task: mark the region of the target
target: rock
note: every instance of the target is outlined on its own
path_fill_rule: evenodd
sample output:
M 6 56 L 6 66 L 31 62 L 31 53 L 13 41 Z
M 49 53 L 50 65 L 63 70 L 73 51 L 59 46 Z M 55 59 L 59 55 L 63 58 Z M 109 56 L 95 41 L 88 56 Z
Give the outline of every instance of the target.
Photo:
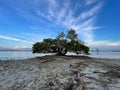
M 54 86 L 54 84 L 51 80 L 48 85 L 50 86 Z
M 84 76 L 85 75 L 87 74 L 85 73 L 80 73 L 80 77 Z
M 120 78 L 120 71 L 113 70 L 109 70 L 111 71 L 106 71 L 108 72 L 104 73 L 104 75 L 111 76 L 114 78 Z
M 81 82 L 82 83 L 78 86 L 80 87 L 78 87 L 74 90 L 86 90 L 85 87 L 85 83 L 83 82 Z
M 77 81 L 73 81 L 73 84 L 77 84 Z
M 69 67 L 72 68 L 75 66 L 71 64 L 70 63 Z
M 73 83 L 70 83 L 66 88 L 65 90 L 73 90 Z
M 76 69 L 75 68 L 72 72 L 74 73 L 72 74 L 78 74 L 78 70 Z
M 97 70 L 96 70 L 94 71 L 92 72 L 94 73 L 101 73 Z

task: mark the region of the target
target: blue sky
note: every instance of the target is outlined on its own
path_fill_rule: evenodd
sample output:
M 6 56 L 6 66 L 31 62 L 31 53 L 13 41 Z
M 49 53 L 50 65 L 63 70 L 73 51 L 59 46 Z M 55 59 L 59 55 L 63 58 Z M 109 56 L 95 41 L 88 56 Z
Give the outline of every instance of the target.
M 73 28 L 75 29 L 78 34 L 80 39 L 85 41 L 87 45 L 91 47 L 91 48 L 110 49 L 120 49 L 120 35 L 119 37 L 120 31 L 120 0 L 0 0 L 0 47 L 3 48 L 16 48 L 14 49 L 21 48 L 31 48 L 34 43 L 38 41 L 42 41 L 43 38 L 55 38 L 58 33 L 63 31 L 66 33 L 68 29 Z

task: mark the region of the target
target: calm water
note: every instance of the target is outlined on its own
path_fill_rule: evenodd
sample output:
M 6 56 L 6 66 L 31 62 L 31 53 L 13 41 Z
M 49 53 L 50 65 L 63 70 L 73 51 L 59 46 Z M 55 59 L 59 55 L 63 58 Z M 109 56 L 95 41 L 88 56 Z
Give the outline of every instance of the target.
M 29 52 L 21 51 L 1 51 L 0 54 L 0 60 L 14 60 L 23 59 L 32 58 L 38 56 L 52 55 L 50 54 L 52 53 L 48 54 L 42 54 L 44 53 L 38 54 L 33 54 L 32 52 L 28 51 Z M 90 56 L 92 57 L 101 58 L 111 58 L 120 59 L 120 52 L 102 52 L 96 53 L 98 52 L 91 52 Z M 70 54 L 71 53 L 67 54 L 70 55 Z
M 113 59 L 120 59 L 120 52 L 91 52 L 91 55 L 90 56 L 98 58 L 107 58 L 110 59 L 108 58 Z
M 39 56 L 51 55 L 51 53 L 46 54 L 40 53 L 42 54 L 34 54 L 30 51 L 0 51 L 0 60 L 15 60 L 22 59 L 20 60 L 24 59 L 31 58 Z

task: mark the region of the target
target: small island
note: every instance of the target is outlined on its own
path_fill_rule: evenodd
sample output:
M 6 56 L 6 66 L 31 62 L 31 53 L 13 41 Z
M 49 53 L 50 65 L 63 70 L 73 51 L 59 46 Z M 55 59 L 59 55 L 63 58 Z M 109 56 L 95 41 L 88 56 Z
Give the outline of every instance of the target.
M 59 55 L 65 55 L 68 51 L 70 52 L 74 52 L 78 54 L 82 53 L 87 54 L 89 54 L 89 47 L 85 45 L 85 44 L 82 40 L 78 39 L 78 33 L 77 35 L 76 30 L 72 29 L 70 29 L 70 31 L 69 29 L 67 33 L 65 36 L 64 32 L 62 32 L 59 34 L 58 35 L 55 39 L 50 39 L 52 38 L 45 39 L 41 42 L 38 42 L 33 45 L 32 49 L 33 53 L 44 53 L 55 52 Z
M 82 41 L 77 38 L 77 35 L 74 29 L 71 29 L 66 36 L 63 32 L 59 34 L 56 38 L 57 39 L 45 39 L 41 42 L 38 42 L 34 44 L 32 49 L 34 54 L 35 53 L 49 53 L 53 52 L 57 54 L 55 55 L 49 55 L 41 57 L 37 57 L 24 60 L 12 60 L 0 61 L 0 90 L 119 90 L 120 88 L 120 62 L 116 63 L 115 64 L 116 60 L 112 60 L 112 62 L 108 59 L 92 58 L 92 57 L 76 55 L 76 56 L 72 55 L 66 56 L 65 54 L 68 52 L 73 52 L 77 54 L 89 54 L 89 47 L 85 45 Z
M 120 0 L 0 0 L 0 90 L 120 90 Z

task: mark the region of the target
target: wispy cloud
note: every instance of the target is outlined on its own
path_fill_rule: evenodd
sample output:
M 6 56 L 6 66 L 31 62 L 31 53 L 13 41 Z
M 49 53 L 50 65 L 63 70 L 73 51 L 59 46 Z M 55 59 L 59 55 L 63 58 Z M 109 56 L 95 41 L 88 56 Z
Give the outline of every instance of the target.
M 87 9 L 82 8 L 82 9 L 80 8 L 76 10 L 78 11 L 74 12 L 76 11 L 74 11 L 76 7 L 75 8 L 76 4 L 71 8 L 71 5 L 70 0 L 68 0 L 60 7 L 62 8 L 58 8 L 61 6 L 59 6 L 59 2 L 55 1 L 55 5 L 51 3 L 50 1 L 48 7 L 49 5 L 48 10 L 49 14 L 48 12 L 46 16 L 44 13 L 44 17 L 45 17 L 50 20 L 54 22 L 58 25 L 60 25 L 64 26 L 69 29 L 72 28 L 77 29 L 75 30 L 79 33 L 80 37 L 82 34 L 83 40 L 84 38 L 86 42 L 90 42 L 93 41 L 94 36 L 93 35 L 93 30 L 102 28 L 100 27 L 95 26 L 96 18 L 97 14 L 102 6 L 102 3 L 100 2 L 96 3 L 95 5 L 90 8 Z M 86 1 L 85 3 L 84 1 L 84 4 L 83 4 L 85 8 L 89 7 L 86 4 L 86 2 L 88 3 L 90 4 L 94 3 L 91 1 L 91 2 Z M 75 17 L 75 14 L 76 12 L 78 13 Z M 45 12 L 40 13 L 42 14 Z M 57 8 L 58 10 L 55 9 Z M 52 4 L 52 6 L 50 5 Z
M 105 40 L 101 41 L 95 41 L 88 44 L 91 46 L 95 46 L 96 47 L 103 46 L 114 47 L 119 46 L 120 48 L 120 42 L 113 42 Z
M 13 49 L 18 50 L 16 49 L 23 50 L 27 49 L 30 50 L 31 48 L 31 46 L 21 46 L 17 45 L 13 46 L 7 45 L 0 45 L 0 49 Z
M 17 1 L 13 0 L 11 1 L 7 1 L 9 2 L 11 7 L 15 9 L 19 14 L 30 20 L 34 20 L 33 19 L 39 22 L 43 20 L 46 21 L 46 20 L 50 22 L 47 22 L 52 25 L 54 24 L 60 26 L 62 26 L 68 29 L 72 28 L 76 29 L 76 30 L 79 34 L 79 36 L 87 42 L 89 43 L 93 41 L 94 41 L 94 30 L 102 28 L 103 27 L 96 26 L 95 23 L 97 19 L 97 15 L 102 6 L 103 5 L 101 1 L 97 0 L 63 0 L 23 0 Z M 30 41 L 22 40 L 17 38 L 5 37 L 1 37 L 3 38 L 10 39 L 18 41 L 28 42 Z M 34 36 L 35 38 L 35 35 L 31 35 Z
M 83 30 L 91 30 L 100 29 L 104 27 L 90 27 L 92 28 L 88 27 L 90 28 L 86 28 Z
M 22 42 L 33 43 L 33 42 L 25 39 L 16 37 L 12 37 L 8 36 L 0 35 L 0 39 L 4 39 L 16 41 Z
M 102 40 L 100 41 L 94 41 L 90 43 L 89 44 L 90 48 L 91 46 L 91 50 L 96 50 L 97 48 L 101 50 L 120 50 L 120 41 L 118 41 L 114 42 L 106 40 Z
M 85 2 L 86 5 L 90 5 L 98 1 L 96 0 L 86 0 L 86 4 Z
M 36 34 L 36 32 L 32 33 L 33 32 L 29 32 L 26 34 L 24 33 L 25 36 L 30 37 L 30 40 L 36 41 L 40 41 L 44 38 L 46 38 L 56 33 L 56 32 L 53 27 L 51 30 L 46 31 L 43 29 L 41 29 L 43 26 L 41 26 L 40 27 L 39 22 L 42 22 L 46 24 L 45 29 L 47 26 L 54 25 L 58 26 L 58 30 L 60 26 L 61 27 L 64 27 L 68 29 L 73 28 L 76 30 L 79 35 L 79 37 L 85 41 L 85 42 L 91 46 L 109 46 L 111 47 L 116 46 L 120 46 L 120 42 L 112 42 L 107 40 L 105 41 L 95 41 L 94 36 L 94 30 L 96 30 L 104 28 L 105 27 L 99 26 L 97 26 L 96 23 L 98 14 L 100 11 L 103 5 L 103 2 L 101 2 L 105 0 L 16 0 L 1 0 L 7 4 L 17 12 L 17 14 L 21 16 L 30 21 L 36 21 L 37 25 L 35 26 L 31 26 L 31 30 L 39 30 L 44 32 L 47 34 L 44 34 L 40 32 Z M 17 37 L 13 37 L 9 36 L 0 35 L 0 38 L 3 39 L 12 40 L 22 42 L 33 43 L 33 42 L 28 40 Z M 52 32 L 53 34 L 50 33 Z

